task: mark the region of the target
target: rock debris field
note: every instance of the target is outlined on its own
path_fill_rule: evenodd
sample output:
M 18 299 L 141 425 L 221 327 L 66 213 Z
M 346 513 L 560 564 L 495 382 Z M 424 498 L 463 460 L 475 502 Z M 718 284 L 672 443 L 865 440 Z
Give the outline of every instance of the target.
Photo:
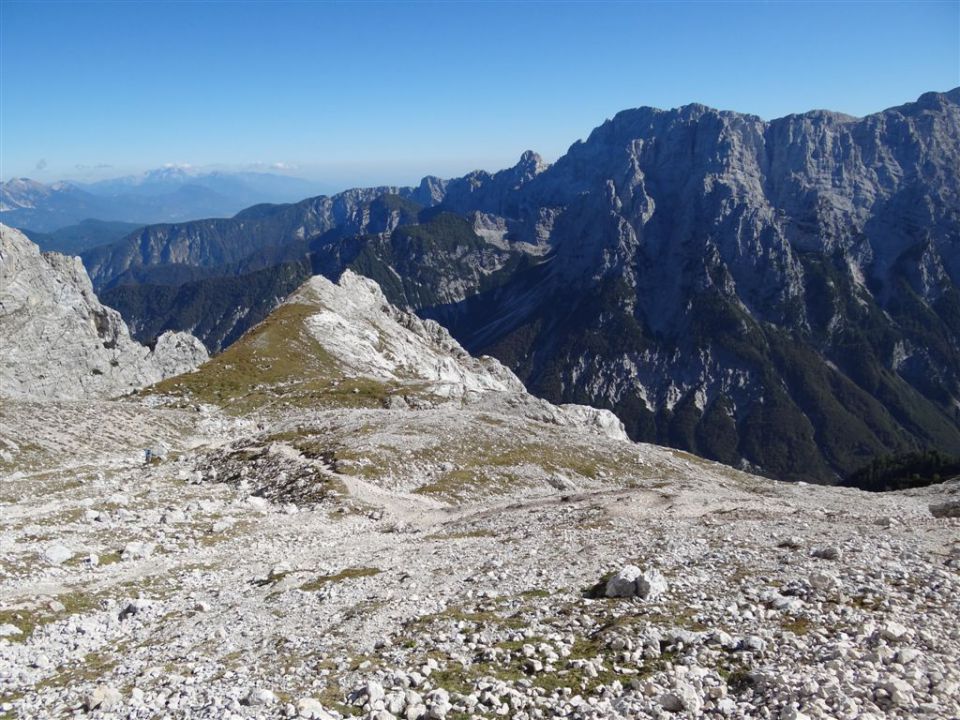
M 261 437 L 242 421 L 206 414 L 117 403 L 132 436 L 138 421 L 163 437 L 172 450 L 159 463 L 144 465 L 141 450 L 114 436 L 115 448 L 5 474 L 0 495 L 0 711 L 8 717 L 369 717 L 373 718 L 570 717 L 948 718 L 960 715 L 960 519 L 933 516 L 929 508 L 960 501 L 958 484 L 881 496 L 831 488 L 775 483 L 649 446 L 631 446 L 638 463 L 627 476 L 487 493 L 457 501 L 401 490 L 304 455 L 291 444 Z M 264 498 L 257 485 L 300 474 L 331 490 L 303 501 Z M 56 414 L 79 433 L 99 431 L 83 419 L 95 410 L 64 405 Z M 41 406 L 9 404 L 3 414 L 25 433 Z M 240 480 L 213 477 L 212 467 L 231 469 L 233 463 L 250 468 Z M 444 427 L 454 416 L 442 407 L 418 412 Z

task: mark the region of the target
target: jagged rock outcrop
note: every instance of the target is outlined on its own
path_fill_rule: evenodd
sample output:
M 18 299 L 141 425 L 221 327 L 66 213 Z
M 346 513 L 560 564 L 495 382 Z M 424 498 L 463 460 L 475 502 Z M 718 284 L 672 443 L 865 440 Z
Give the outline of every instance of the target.
M 289 298 L 290 303 L 305 302 L 318 303 L 323 307 L 306 319 L 307 327 L 320 344 L 345 366 L 358 373 L 383 380 L 421 380 L 430 383 L 431 391 L 442 397 L 461 396 L 489 391 L 525 393 L 525 388 L 516 376 L 491 357 L 473 358 L 437 323 L 397 309 L 391 306 L 376 282 L 347 270 L 336 284 L 320 276 L 313 278 Z
M 492 356 L 473 357 L 439 324 L 398 309 L 390 304 L 376 282 L 347 270 L 336 284 L 321 276 L 313 277 L 287 300 L 286 304 L 314 308 L 304 319 L 305 327 L 323 350 L 333 356 L 344 373 L 386 382 L 418 385 L 419 394 L 438 399 L 506 406 L 531 418 L 557 425 L 571 425 L 590 429 L 614 439 L 627 440 L 622 424 L 610 411 L 574 404 L 557 406 L 529 395 L 521 381 Z M 492 402 L 488 395 L 497 396 Z
M 115 396 L 192 369 L 207 359 L 206 350 L 196 338 L 185 333 L 164 333 L 152 350 L 133 341 L 119 313 L 100 304 L 80 260 L 55 253 L 44 254 L 19 231 L 0 225 L 0 353 L 0 394 L 6 397 L 32 399 L 73 399 Z

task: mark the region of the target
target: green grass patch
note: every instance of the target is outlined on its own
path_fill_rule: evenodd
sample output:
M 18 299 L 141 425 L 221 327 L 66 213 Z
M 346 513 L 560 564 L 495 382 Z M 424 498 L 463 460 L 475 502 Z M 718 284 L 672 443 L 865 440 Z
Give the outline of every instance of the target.
M 811 623 L 808 618 L 798 617 L 782 624 L 783 629 L 799 636 L 807 635 L 811 630 Z
M 289 303 L 279 307 L 263 322 L 246 333 L 240 340 L 193 372 L 162 381 L 143 392 L 181 397 L 190 402 L 202 402 L 217 405 L 234 414 L 242 414 L 271 406 L 376 408 L 385 407 L 391 394 L 401 389 L 400 385 L 362 377 L 346 378 L 339 362 L 307 331 L 306 320 L 321 308 L 305 303 Z M 404 392 L 412 392 L 411 388 L 403 386 Z
M 347 568 L 336 574 L 321 576 L 300 586 L 300 589 L 304 591 L 317 591 L 321 589 L 326 585 L 330 583 L 335 583 L 357 578 L 368 577 L 379 574 L 381 570 L 377 568 L 369 567 L 358 567 L 354 568 Z

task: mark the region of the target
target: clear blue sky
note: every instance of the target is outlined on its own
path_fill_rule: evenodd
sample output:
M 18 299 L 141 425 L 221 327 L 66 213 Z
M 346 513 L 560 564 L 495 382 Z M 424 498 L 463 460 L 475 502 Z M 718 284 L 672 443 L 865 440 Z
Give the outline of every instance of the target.
M 528 147 L 553 160 L 602 121 L 622 109 L 644 105 L 672 107 L 694 101 L 771 118 L 821 107 L 861 115 L 914 99 L 923 92 L 960 86 L 960 2 L 741 2 L 480 3 L 374 2 L 345 4 L 310 2 L 0 2 L 1 177 L 28 176 L 47 181 L 61 178 L 116 175 L 171 163 L 262 167 L 281 162 L 298 167 L 295 173 L 334 184 L 411 183 L 428 173 L 450 176 L 480 167 L 493 170 L 511 164 Z

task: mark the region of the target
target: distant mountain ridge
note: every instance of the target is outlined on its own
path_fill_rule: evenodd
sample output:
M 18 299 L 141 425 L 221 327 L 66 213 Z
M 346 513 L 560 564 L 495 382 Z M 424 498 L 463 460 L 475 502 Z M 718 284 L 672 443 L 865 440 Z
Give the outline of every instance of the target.
M 27 178 L 16 178 L 0 184 L 0 221 L 15 227 L 47 233 L 88 220 L 130 222 L 138 224 L 181 221 L 214 216 L 228 217 L 257 202 L 285 202 L 312 195 L 323 188 L 316 183 L 289 176 L 268 173 L 208 171 L 169 167 L 134 175 L 91 183 L 59 182 L 47 185 Z
M 586 403 L 615 410 L 633 437 L 667 444 L 781 478 L 832 482 L 879 456 L 930 448 L 960 452 L 960 88 L 858 119 L 821 110 L 771 121 L 692 104 L 672 111 L 644 108 L 619 112 L 550 167 L 528 152 L 514 168 L 449 180 L 425 178 L 418 187 L 357 190 L 283 206 L 256 206 L 228 220 L 148 227 L 110 247 L 84 256 L 95 282 L 126 315 L 162 288 L 193 282 L 195 300 L 228 277 L 242 277 L 299 262 L 301 270 L 335 276 L 348 266 L 377 280 L 391 301 L 443 322 L 469 351 L 491 353 L 516 372 L 532 391 L 554 401 Z M 131 320 L 131 324 L 159 328 L 176 315 L 177 307 L 157 304 L 158 316 Z M 213 348 L 227 336 L 204 338 Z M 191 314 L 203 315 L 200 298 Z

